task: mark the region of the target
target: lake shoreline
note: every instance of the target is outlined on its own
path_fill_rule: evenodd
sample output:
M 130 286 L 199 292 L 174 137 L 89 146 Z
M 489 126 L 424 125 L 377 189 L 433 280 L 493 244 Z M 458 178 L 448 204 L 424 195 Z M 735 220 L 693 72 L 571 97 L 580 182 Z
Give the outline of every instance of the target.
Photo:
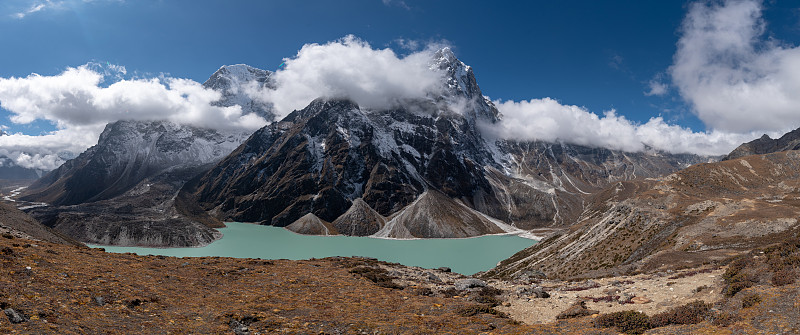
M 252 223 L 227 222 L 225 228 L 217 229 L 223 234 L 221 238 L 205 246 L 173 248 L 127 247 L 87 244 L 94 248 L 104 248 L 107 252 L 122 253 L 130 252 L 141 255 L 158 255 L 180 257 L 220 257 L 300 260 L 338 256 L 343 257 L 372 257 L 385 261 L 426 268 L 449 267 L 454 271 L 468 275 L 488 270 L 504 259 L 523 249 L 539 242 L 513 233 L 486 235 L 477 237 L 450 239 L 393 239 L 332 235 L 322 236 L 297 234 L 281 227 L 265 226 Z

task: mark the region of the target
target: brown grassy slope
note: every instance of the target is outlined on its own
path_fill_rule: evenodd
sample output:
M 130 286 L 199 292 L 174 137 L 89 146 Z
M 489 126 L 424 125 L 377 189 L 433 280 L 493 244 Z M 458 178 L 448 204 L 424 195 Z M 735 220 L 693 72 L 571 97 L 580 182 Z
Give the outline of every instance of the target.
M 79 334 L 92 333 L 115 334 L 230 334 L 247 328 L 249 334 L 481 334 L 619 334 L 614 328 L 594 328 L 592 316 L 565 320 L 543 325 L 523 325 L 503 317 L 482 313 L 464 317 L 467 311 L 492 311 L 476 300 L 475 292 L 455 291 L 448 295 L 438 291 L 431 295 L 415 287 L 424 285 L 406 279 L 394 280 L 393 284 L 367 279 L 415 269 L 365 259 L 337 258 L 302 261 L 217 258 L 179 258 L 125 254 L 109 254 L 102 251 L 21 239 L 0 237 L 0 308 L 13 309 L 27 320 L 14 325 L 0 314 L 0 333 L 47 334 Z M 651 334 L 686 334 L 751 333 L 759 328 L 774 333 L 797 331 L 800 312 L 797 303 L 800 291 L 797 283 L 777 287 L 761 281 L 717 305 L 722 313 L 732 313 L 739 321 L 725 328 L 713 325 L 710 318 L 697 325 L 676 325 L 650 330 Z M 742 301 L 752 292 L 760 294 L 762 301 L 752 307 L 742 308 Z M 507 291 L 498 296 L 500 303 L 513 292 Z M 404 285 L 402 290 L 383 286 Z M 374 268 L 383 268 L 389 271 L 370 271 Z M 642 305 L 630 305 L 633 310 Z M 507 287 L 493 282 L 496 287 Z
M 57 231 L 42 225 L 33 218 L 16 208 L 13 204 L 9 203 L 0 202 L 0 233 L 13 235 L 19 237 L 25 237 L 55 243 L 64 244 L 81 245 L 83 244 Z
M 340 333 L 427 334 L 434 333 L 471 334 L 489 330 L 497 334 L 579 334 L 583 333 L 614 334 L 611 330 L 592 329 L 588 319 L 535 327 L 515 324 L 509 319 L 483 314 L 466 317 L 458 314 L 459 309 L 477 304 L 462 297 L 449 298 L 417 295 L 411 286 L 402 290 L 380 287 L 361 276 L 349 273 L 362 260 L 336 259 L 301 261 L 216 258 L 177 258 L 106 253 L 96 249 L 85 249 L 28 240 L 0 238 L 0 307 L 11 308 L 24 315 L 29 321 L 12 325 L 0 314 L 0 332 L 71 334 L 94 333 L 124 334 L 132 333 L 192 334 L 232 333 L 235 327 L 246 325 L 251 332 L 270 333 Z M 102 306 L 95 301 L 98 296 L 105 300 Z
M 655 181 L 644 181 L 618 183 L 597 194 L 579 222 L 568 231 L 518 253 L 488 272 L 486 276 L 509 278 L 523 276 L 530 270 L 539 270 L 554 278 L 590 277 L 661 268 L 689 267 L 743 253 L 755 248 L 783 241 L 798 231 L 797 219 L 800 213 L 800 151 L 783 152 L 742 158 L 717 163 L 699 164 Z

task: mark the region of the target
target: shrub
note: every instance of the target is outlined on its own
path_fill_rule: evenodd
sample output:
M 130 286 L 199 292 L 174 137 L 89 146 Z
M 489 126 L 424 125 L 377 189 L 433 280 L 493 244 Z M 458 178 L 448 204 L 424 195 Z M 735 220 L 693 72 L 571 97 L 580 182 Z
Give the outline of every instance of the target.
M 567 288 L 562 289 L 562 291 L 572 292 L 579 291 L 587 290 L 600 287 L 601 286 L 597 283 L 590 283 L 588 284 L 583 286 L 579 286 Z
M 746 288 L 753 286 L 754 282 L 750 276 L 745 273 L 739 273 L 725 280 L 727 285 L 723 290 L 723 294 L 728 297 L 732 297 L 733 296 L 740 291 Z
M 794 283 L 795 282 L 796 274 L 794 270 L 790 268 L 786 267 L 775 272 L 772 277 L 771 281 L 773 285 L 778 286 L 782 286 Z
M 627 334 L 641 334 L 651 328 L 650 319 L 646 314 L 640 312 L 629 310 L 631 311 L 623 311 L 600 315 L 595 320 L 595 326 L 598 327 L 605 328 L 616 327 L 618 330 Z
M 669 277 L 667 278 L 670 279 L 679 279 L 704 273 L 709 273 L 713 271 L 710 269 L 703 269 L 701 270 L 695 270 L 682 273 Z
M 450 298 L 451 298 L 460 294 L 458 290 L 453 287 L 450 287 L 446 289 L 439 292 L 443 297 Z
M 479 314 L 489 314 L 494 315 L 500 317 L 508 317 L 505 313 L 500 312 L 491 307 L 485 305 L 481 305 L 475 304 L 477 305 L 472 305 L 463 307 L 456 310 L 456 313 L 461 316 L 466 317 L 473 316 Z
M 350 270 L 349 273 L 357 274 L 373 282 L 378 286 L 387 288 L 398 289 L 403 289 L 403 287 L 394 283 L 392 280 L 393 278 L 389 276 L 385 270 L 381 268 L 375 268 L 371 267 L 361 266 Z
M 489 286 L 485 286 L 478 292 L 480 296 L 497 296 L 502 294 L 503 292 L 502 290 Z
M 748 308 L 753 306 L 761 302 L 762 298 L 756 293 L 749 293 L 742 298 L 742 308 Z
M 653 315 L 650 319 L 651 326 L 655 328 L 665 326 L 672 324 L 695 324 L 703 321 L 705 317 L 710 315 L 711 304 L 707 304 L 703 301 L 695 301 L 685 305 L 676 307 L 664 312 Z
M 595 303 L 600 302 L 608 302 L 619 301 L 620 297 L 621 296 L 615 295 L 606 295 L 608 296 L 595 297 L 591 297 L 583 296 L 585 297 L 580 297 L 581 299 L 590 300 Z M 625 302 L 620 302 L 623 303 Z
M 411 292 L 414 293 L 415 295 L 424 296 L 433 296 L 434 293 L 433 292 L 430 288 L 424 287 L 422 288 L 416 288 Z
M 490 296 L 480 295 L 476 297 L 475 297 L 474 301 L 480 303 L 489 305 L 490 307 L 494 307 L 500 305 L 501 301 L 493 296 Z
M 730 263 L 728 269 L 723 273 L 722 277 L 726 282 L 741 272 L 748 264 L 750 260 L 746 256 L 742 256 L 735 259 Z
M 726 327 L 742 319 L 737 314 L 731 313 L 727 313 L 722 313 L 716 316 L 711 322 L 714 325 L 720 327 Z

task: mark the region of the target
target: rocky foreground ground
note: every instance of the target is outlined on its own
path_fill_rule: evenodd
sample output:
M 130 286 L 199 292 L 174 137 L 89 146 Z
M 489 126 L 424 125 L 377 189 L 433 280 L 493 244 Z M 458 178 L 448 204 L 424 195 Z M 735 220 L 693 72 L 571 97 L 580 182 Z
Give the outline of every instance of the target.
M 727 266 L 710 265 L 703 268 L 579 282 L 550 281 L 536 278 L 514 282 L 469 278 L 441 269 L 422 269 L 361 258 L 331 258 L 302 261 L 221 258 L 179 258 L 107 253 L 101 250 L 31 240 L 4 234 L 0 239 L 0 305 L 6 314 L 0 321 L 0 333 L 114 334 L 143 333 L 183 334 L 194 333 L 262 334 L 273 333 L 313 334 L 480 334 L 619 334 L 619 328 L 602 326 L 601 321 L 615 315 L 623 320 L 638 320 L 635 315 L 608 314 L 617 311 L 644 311 L 653 325 L 667 325 L 647 330 L 653 334 L 694 334 L 703 333 L 766 334 L 797 333 L 800 328 L 800 294 L 797 283 L 771 282 L 769 278 L 758 278 L 759 266 L 763 267 L 774 252 L 738 260 Z M 730 281 L 731 268 L 747 282 Z M 709 305 L 684 305 L 701 299 Z M 779 251 L 796 256 L 796 248 Z M 629 334 L 648 328 L 626 328 Z M 670 324 L 689 321 L 700 323 L 687 325 Z M 742 285 L 731 295 L 731 285 Z M 699 317 L 687 319 L 686 312 Z

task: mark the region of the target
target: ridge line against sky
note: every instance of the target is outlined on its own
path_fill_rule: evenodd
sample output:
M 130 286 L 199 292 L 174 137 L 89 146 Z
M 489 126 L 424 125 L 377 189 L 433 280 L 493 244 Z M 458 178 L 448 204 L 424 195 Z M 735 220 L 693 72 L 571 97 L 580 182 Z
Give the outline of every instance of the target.
M 489 130 L 493 135 L 507 139 L 560 141 L 634 151 L 649 147 L 672 152 L 722 154 L 765 133 L 775 137 L 800 125 L 800 85 L 800 51 L 796 42 L 800 34 L 790 29 L 781 32 L 785 38 L 777 36 L 767 16 L 783 18 L 783 26 L 795 27 L 800 32 L 797 14 L 773 13 L 781 1 L 766 4 L 754 0 L 689 2 L 680 6 L 668 48 L 673 51 L 666 63 L 649 71 L 634 71 L 632 58 L 615 51 L 602 50 L 608 57 L 599 57 L 603 65 L 629 79 L 619 82 L 621 92 L 633 81 L 636 94 L 622 98 L 642 100 L 627 106 L 585 104 L 580 97 L 586 83 L 572 80 L 576 90 L 540 95 L 533 88 L 523 96 L 515 86 L 540 87 L 535 73 L 500 73 L 509 84 L 504 84 L 490 70 L 496 62 L 479 66 L 469 61 L 473 46 L 457 34 L 420 34 L 412 39 L 413 32 L 389 32 L 377 38 L 346 34 L 332 37 L 321 31 L 312 41 L 304 40 L 294 56 L 276 58 L 273 70 L 284 60 L 287 64 L 275 73 L 278 89 L 262 89 L 244 82 L 239 88 L 252 97 L 275 105 L 281 115 L 302 107 L 318 96 L 348 96 L 367 107 L 383 107 L 386 101 L 425 96 L 435 85 L 436 75 L 425 71 L 434 48 L 448 43 L 468 65 L 472 65 L 481 89 L 493 99 L 505 120 Z M 120 119 L 165 119 L 188 124 L 251 131 L 267 122 L 252 114 L 242 115 L 241 108 L 211 106 L 221 93 L 203 88 L 196 74 L 193 79 L 177 78 L 167 73 L 155 75 L 128 72 L 128 63 L 87 59 L 85 65 L 56 64 L 61 70 L 43 69 L 45 75 L 0 71 L 0 128 L 11 134 L 0 137 L 0 153 L 29 168 L 52 169 L 62 162 L 61 151 L 79 152 L 94 144 L 106 123 Z M 94 15 L 92 11 L 145 11 L 130 2 L 115 0 L 11 1 L 18 5 L 0 4 L 0 28 L 22 28 L 29 24 L 79 24 L 84 35 L 94 19 L 79 17 Z M 372 9 L 376 16 L 392 14 L 391 20 L 408 20 L 437 11 L 425 2 L 376 0 Z M 233 49 L 209 49 L 222 59 L 232 58 L 217 65 L 237 63 L 242 55 Z M 156 57 L 143 55 L 132 60 L 137 71 L 153 71 L 153 67 L 140 67 L 141 60 Z M 557 46 L 545 46 L 532 51 L 563 53 Z M 602 78 L 586 74 L 585 82 L 602 82 Z M 532 8 L 547 12 L 551 5 L 538 3 Z M 58 58 L 29 64 L 32 68 L 39 63 L 59 64 Z M 529 66 L 553 67 L 549 64 L 517 64 L 520 69 Z M 502 62 L 503 48 L 491 52 Z M 15 56 L 0 55 L 3 64 Z M 625 55 L 641 51 L 634 45 Z M 568 77 L 566 83 L 552 82 L 554 86 L 571 84 Z M 5 45 L 17 45 L 22 42 L 14 39 Z M 252 35 L 270 42 L 270 36 Z M 568 73 L 571 62 L 560 69 Z M 526 43 L 524 33 L 517 43 Z M 207 77 L 214 71 L 199 71 Z M 646 102 L 650 108 L 635 108 Z M 591 99 L 593 91 L 583 91 Z M 326 5 L 309 1 L 321 8 Z

